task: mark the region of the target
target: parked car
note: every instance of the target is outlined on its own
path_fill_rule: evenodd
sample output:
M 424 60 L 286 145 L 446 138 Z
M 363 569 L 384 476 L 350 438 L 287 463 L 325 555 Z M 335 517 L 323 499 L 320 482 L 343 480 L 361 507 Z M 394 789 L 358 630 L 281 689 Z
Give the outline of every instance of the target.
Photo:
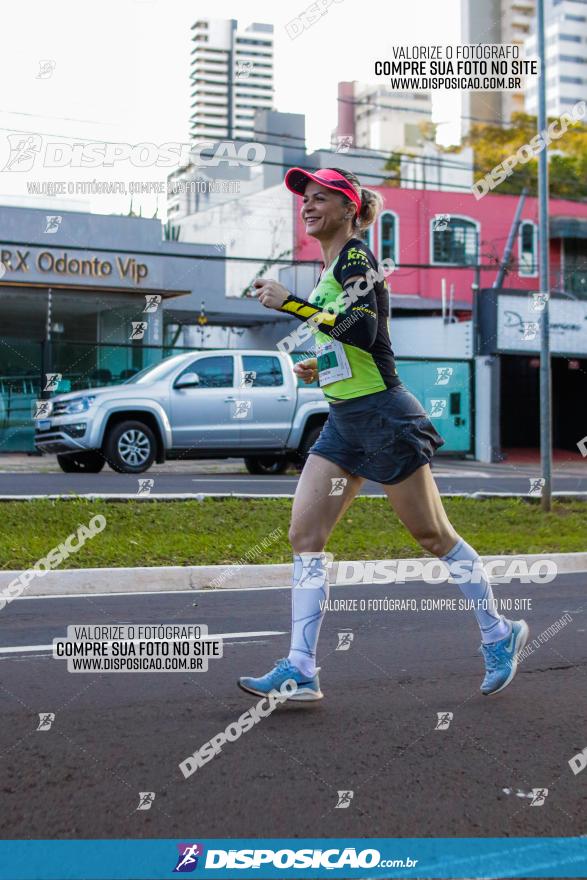
M 52 397 L 50 414 L 35 422 L 35 446 L 40 452 L 56 453 L 61 468 L 67 472 L 100 472 L 106 461 L 115 471 L 136 474 L 146 472 L 153 463 L 173 459 L 193 459 L 243 457 L 249 472 L 256 474 L 282 474 L 291 462 L 302 462 L 319 434 L 328 412 L 328 406 L 318 386 L 300 386 L 290 356 L 281 352 L 216 350 L 176 355 L 142 370 L 120 384 L 61 394 Z

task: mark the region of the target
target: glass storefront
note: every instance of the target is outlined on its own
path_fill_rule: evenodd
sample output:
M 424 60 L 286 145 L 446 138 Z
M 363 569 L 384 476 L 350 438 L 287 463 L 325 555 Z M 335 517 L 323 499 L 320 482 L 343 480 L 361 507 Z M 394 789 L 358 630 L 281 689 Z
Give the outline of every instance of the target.
M 153 314 L 144 315 L 145 297 L 126 294 L 88 291 L 83 289 L 67 291 L 3 287 L 0 293 L 0 452 L 33 451 L 33 416 L 35 401 L 48 395 L 46 374 L 60 374 L 59 383 L 52 393 L 64 392 L 115 384 L 124 381 L 143 368 L 168 356 L 186 350 L 173 345 L 175 324 L 166 324 L 163 310 L 154 321 Z M 149 329 L 143 338 L 130 338 L 137 333 L 135 325 L 143 323 L 148 316 Z

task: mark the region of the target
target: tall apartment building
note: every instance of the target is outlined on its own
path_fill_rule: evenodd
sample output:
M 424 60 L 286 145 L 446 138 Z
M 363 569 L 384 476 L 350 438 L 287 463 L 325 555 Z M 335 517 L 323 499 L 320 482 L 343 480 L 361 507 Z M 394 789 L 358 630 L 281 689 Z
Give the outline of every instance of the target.
M 337 127 L 333 133 L 333 144 L 341 138 L 352 138 L 353 147 L 387 152 L 397 149 L 409 148 L 413 152 L 418 152 L 422 147 L 422 135 L 419 124 L 423 122 L 430 122 L 432 110 L 431 97 L 428 92 L 397 92 L 380 85 L 369 85 L 356 82 L 339 82 L 338 93 L 338 110 Z
M 536 8 L 535 0 L 461 0 L 461 44 L 482 43 L 494 44 L 501 43 L 518 45 L 523 50 L 525 41 L 531 32 L 535 20 Z M 472 125 L 479 122 L 490 122 L 501 121 L 507 125 L 513 112 L 524 112 L 524 91 L 516 92 L 477 92 L 463 91 L 462 96 L 462 131 L 465 135 Z
M 244 29 L 239 29 L 237 20 L 200 19 L 192 25 L 191 80 L 191 102 L 190 135 L 193 139 L 233 139 L 250 140 L 254 126 L 254 115 L 257 110 L 271 110 L 273 105 L 273 25 L 254 23 Z
M 547 115 L 557 116 L 564 112 L 568 112 L 578 101 L 587 100 L 587 0 L 553 0 L 547 9 L 545 27 L 546 74 L 546 89 Z M 535 77 L 529 81 L 526 93 L 526 108 L 528 113 L 537 115 L 537 89 L 538 81 Z M 537 54 L 536 34 L 534 32 L 526 41 L 526 54 Z
M 197 161 L 191 161 L 168 174 L 167 217 L 174 226 L 182 219 L 211 209 L 226 202 L 233 202 L 277 185 L 282 185 L 285 168 L 306 164 L 305 117 L 300 114 L 291 114 L 265 110 L 256 112 L 255 127 L 247 139 L 252 142 L 264 145 L 265 157 L 261 165 L 231 165 L 225 156 L 215 165 L 203 165 Z

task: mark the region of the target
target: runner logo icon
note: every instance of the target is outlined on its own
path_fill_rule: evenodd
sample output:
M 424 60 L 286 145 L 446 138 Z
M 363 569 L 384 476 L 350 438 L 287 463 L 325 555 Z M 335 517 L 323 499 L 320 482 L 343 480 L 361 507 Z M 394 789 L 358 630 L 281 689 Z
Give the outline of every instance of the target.
M 199 857 L 203 856 L 204 849 L 202 844 L 196 843 L 186 844 L 188 843 L 182 843 L 177 845 L 179 852 L 177 863 L 173 871 L 175 873 L 184 873 L 193 872 L 197 866 Z

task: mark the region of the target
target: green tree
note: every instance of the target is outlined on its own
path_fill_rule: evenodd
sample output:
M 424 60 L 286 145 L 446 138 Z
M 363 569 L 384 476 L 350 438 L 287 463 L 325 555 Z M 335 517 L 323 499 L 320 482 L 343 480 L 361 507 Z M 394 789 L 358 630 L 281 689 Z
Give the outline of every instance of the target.
M 400 152 L 395 152 L 391 154 L 384 165 L 384 169 L 390 172 L 389 177 L 385 180 L 383 185 L 398 189 L 401 185 L 401 162 L 403 156 L 420 156 L 420 150 L 415 148 L 406 147 Z M 435 123 L 427 121 L 416 123 L 420 134 L 420 141 L 422 144 L 429 143 L 435 143 L 437 127 Z
M 508 157 L 515 155 L 519 148 L 530 143 L 537 132 L 536 117 L 521 113 L 514 113 L 509 127 L 491 124 L 475 124 L 463 142 L 463 146 L 472 146 L 474 153 L 474 180 L 479 180 Z M 581 123 L 571 123 L 561 137 L 554 139 L 548 147 L 549 158 L 549 188 L 551 196 L 563 198 L 587 199 L 587 126 Z M 513 173 L 497 186 L 494 192 L 509 194 L 519 194 L 524 186 L 534 195 L 537 191 L 538 161 L 537 156 L 524 164 L 520 162 L 514 168 Z M 447 152 L 456 152 L 461 147 L 452 147 Z M 561 132 L 560 121 L 554 132 Z M 549 117 L 549 124 L 559 117 Z

